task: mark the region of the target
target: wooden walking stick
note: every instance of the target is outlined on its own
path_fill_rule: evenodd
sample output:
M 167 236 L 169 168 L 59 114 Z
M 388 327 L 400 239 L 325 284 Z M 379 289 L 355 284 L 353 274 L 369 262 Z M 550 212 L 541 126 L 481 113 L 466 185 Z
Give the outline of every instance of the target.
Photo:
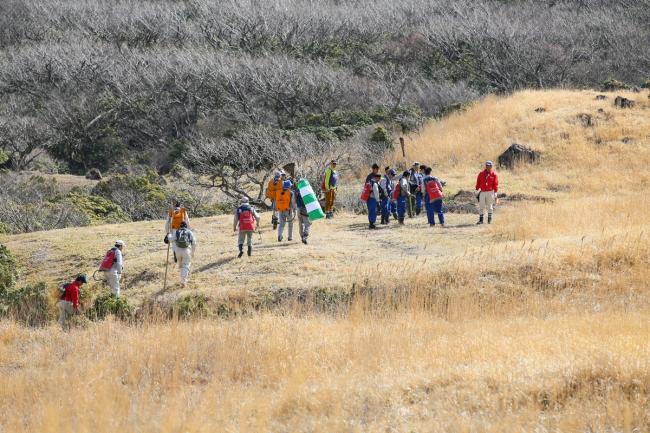
M 168 242 L 167 245 L 168 246 L 167 251 L 166 259 L 165 268 L 164 282 L 163 291 L 166 290 L 167 277 L 168 273 L 169 258 L 170 250 L 170 243 L 172 242 Z

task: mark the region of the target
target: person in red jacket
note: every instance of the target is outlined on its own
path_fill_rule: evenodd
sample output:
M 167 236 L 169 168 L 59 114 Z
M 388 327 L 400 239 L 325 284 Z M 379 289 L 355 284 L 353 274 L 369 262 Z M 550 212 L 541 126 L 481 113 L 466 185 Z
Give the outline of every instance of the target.
M 87 277 L 84 275 L 79 275 L 75 280 L 75 281 L 66 285 L 62 288 L 63 292 L 58 303 L 59 315 L 59 323 L 63 329 L 64 328 L 67 317 L 78 313 L 79 301 L 79 294 L 81 286 L 87 283 Z
M 479 220 L 477 224 L 484 224 L 484 215 L 486 208 L 488 213 L 488 224 L 492 223 L 492 216 L 498 190 L 498 176 L 493 170 L 493 165 L 492 161 L 487 161 L 485 165 L 485 169 L 478 174 L 475 188 L 478 195 L 479 209 Z

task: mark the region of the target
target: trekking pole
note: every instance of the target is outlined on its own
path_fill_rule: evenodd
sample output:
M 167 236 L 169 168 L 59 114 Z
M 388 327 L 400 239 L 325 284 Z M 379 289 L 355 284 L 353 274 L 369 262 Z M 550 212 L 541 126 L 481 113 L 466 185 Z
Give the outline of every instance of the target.
M 168 248 L 167 249 L 166 259 L 165 266 L 165 271 L 164 280 L 163 291 L 166 290 L 167 277 L 168 273 L 169 257 L 170 251 L 170 247 L 171 241 L 167 243 Z

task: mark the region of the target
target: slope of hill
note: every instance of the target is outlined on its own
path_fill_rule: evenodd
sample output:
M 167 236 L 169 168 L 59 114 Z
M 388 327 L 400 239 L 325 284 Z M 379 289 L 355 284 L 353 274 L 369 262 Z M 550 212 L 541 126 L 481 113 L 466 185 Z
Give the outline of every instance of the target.
M 8 322 L 0 323 L 0 409 L 7 415 L 0 424 L 8 430 L 56 431 L 71 421 L 81 431 L 137 430 L 142 431 L 434 431 L 465 430 L 642 431 L 650 429 L 647 411 L 650 386 L 649 366 L 650 260 L 649 214 L 650 114 L 647 93 L 623 95 L 638 101 L 634 109 L 613 108 L 613 93 L 600 101 L 589 91 L 523 92 L 504 98 L 491 97 L 445 119 L 432 123 L 407 142 L 408 160 L 432 162 L 438 175 L 448 180 L 449 193 L 472 187 L 482 160 L 493 159 L 514 140 L 542 151 L 541 163 L 500 172 L 502 189 L 509 196 L 521 193 L 522 201 L 504 201 L 492 226 L 476 227 L 474 215 L 448 214 L 449 228 L 429 228 L 422 218 L 409 220 L 406 226 L 367 231 L 365 215 L 344 214 L 315 224 L 310 245 L 279 243 L 268 229 L 269 214 L 262 216 L 267 227 L 251 259 L 236 259 L 231 217 L 193 220 L 200 244 L 189 289 L 174 285 L 162 293 L 165 252 L 160 221 L 27 234 L 0 238 L 21 259 L 23 281 L 46 280 L 53 283 L 80 270 L 91 271 L 115 237 L 128 241 L 125 295 L 135 303 L 168 305 L 184 295 L 205 295 L 214 313 L 247 311 L 229 320 L 202 320 L 186 323 L 145 323 L 140 328 L 110 320 L 64 334 L 55 329 L 29 330 Z M 579 114 L 591 115 L 592 125 L 583 125 Z M 397 153 L 388 162 L 405 165 Z M 543 196 L 546 201 L 524 200 L 529 196 Z M 92 417 L 71 410 L 79 406 Z

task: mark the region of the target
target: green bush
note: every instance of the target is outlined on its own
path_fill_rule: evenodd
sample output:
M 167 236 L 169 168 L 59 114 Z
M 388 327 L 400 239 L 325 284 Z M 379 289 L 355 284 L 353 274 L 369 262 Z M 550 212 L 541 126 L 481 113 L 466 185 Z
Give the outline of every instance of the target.
M 94 320 L 103 320 L 106 316 L 110 314 L 115 316 L 122 320 L 127 320 L 132 317 L 133 310 L 125 297 L 116 297 L 115 295 L 108 293 L 102 293 L 94 299 L 92 307 L 86 313 L 89 319 Z
M 130 216 L 122 210 L 120 206 L 115 203 L 100 196 L 88 195 L 78 192 L 70 192 L 67 197 L 75 207 L 78 210 L 88 217 L 92 224 L 131 222 Z
M 18 278 L 17 263 L 15 258 L 5 245 L 0 244 L 0 296 L 4 296 L 8 291 L 12 290 L 15 285 L 17 278 Z
M 646 89 L 650 89 L 650 78 L 648 79 L 646 79 L 642 85 L 641 86 L 641 87 Z
M 48 287 L 43 281 L 38 283 L 7 291 L 0 299 L 0 305 L 5 315 L 12 318 L 17 321 L 29 326 L 45 326 L 53 317 L 52 310 L 50 306 L 51 292 Z
M 133 220 L 142 220 L 162 218 L 166 215 L 170 199 L 170 194 L 160 185 L 156 181 L 159 177 L 155 172 L 151 172 L 141 176 L 131 176 L 120 174 L 114 176 L 106 180 L 101 181 L 92 189 L 92 194 L 103 198 L 116 204 Z
M 389 148 L 392 146 L 392 136 L 390 132 L 383 126 L 379 126 L 375 128 L 375 129 L 371 137 L 371 141 L 382 146 L 382 147 Z
M 7 155 L 4 151 L 0 149 L 0 166 L 1 166 L 6 163 L 9 159 L 9 155 Z
M 210 313 L 208 302 L 208 298 L 204 295 L 187 295 L 178 299 L 172 306 L 171 316 L 174 317 L 176 316 L 181 319 L 186 319 L 204 317 L 208 316 Z
M 630 89 L 631 86 L 620 81 L 612 78 L 609 79 L 604 81 L 602 86 L 602 90 L 605 91 L 626 90 Z

